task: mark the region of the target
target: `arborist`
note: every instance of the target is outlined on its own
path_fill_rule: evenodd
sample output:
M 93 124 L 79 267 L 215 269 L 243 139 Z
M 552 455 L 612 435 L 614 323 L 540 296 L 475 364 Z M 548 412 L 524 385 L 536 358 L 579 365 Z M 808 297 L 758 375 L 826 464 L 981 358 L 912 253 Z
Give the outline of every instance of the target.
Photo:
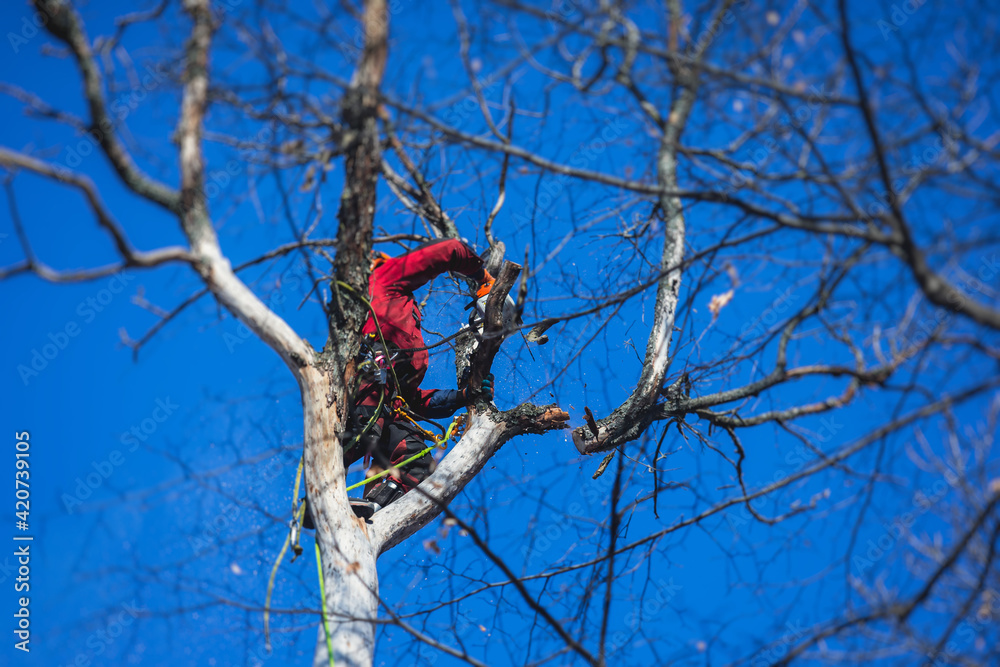
M 422 389 L 420 385 L 427 371 L 429 356 L 421 331 L 421 313 L 413 293 L 443 272 L 456 272 L 479 282 L 477 297 L 483 303 L 494 282 L 479 256 L 464 242 L 449 239 L 430 242 L 398 257 L 374 252 L 369 284 L 369 316 L 363 327 L 362 357 L 358 366 L 361 383 L 353 399 L 348 429 L 341 435 L 345 468 L 363 457 L 373 459 L 368 478 L 386 469 L 392 472 L 367 485 L 363 498 L 349 499 L 356 516 L 366 519 L 415 487 L 433 471 L 433 458 L 429 455 L 420 456 L 397 470 L 401 463 L 428 449 L 426 442 L 430 434 L 416 422 L 422 419 L 439 419 L 448 417 L 480 397 L 493 400 L 493 374 L 486 376 L 479 387 L 467 386 L 460 390 Z M 302 526 L 312 528 L 312 518 L 307 510 Z

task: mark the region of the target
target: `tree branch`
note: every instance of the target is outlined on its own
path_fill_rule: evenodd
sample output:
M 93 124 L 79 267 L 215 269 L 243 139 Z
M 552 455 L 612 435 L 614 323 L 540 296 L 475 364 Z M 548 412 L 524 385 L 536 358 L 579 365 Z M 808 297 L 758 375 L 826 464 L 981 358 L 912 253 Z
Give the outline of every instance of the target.
M 88 39 L 76 10 L 67 2 L 56 0 L 35 0 L 35 7 L 50 18 L 45 27 L 51 34 L 65 44 L 72 52 L 83 77 L 84 93 L 90 112 L 90 132 L 92 132 L 116 171 L 123 181 L 133 192 L 176 213 L 181 199 L 176 191 L 144 174 L 136 165 L 115 134 L 113 122 L 107 113 L 102 77 Z
M 490 414 L 470 414 L 471 423 L 458 443 L 438 465 L 435 471 L 412 492 L 375 514 L 369 527 L 369 534 L 377 554 L 382 554 L 403 541 L 432 520 L 441 512 L 441 507 L 451 502 L 482 469 L 486 463 L 503 445 L 514 437 L 529 433 L 539 434 L 567 427 L 569 415 L 554 405 L 544 406 L 524 404 L 505 412 Z
M 98 224 L 111 236 L 118 252 L 123 257 L 124 263 L 86 271 L 58 272 L 37 261 L 31 252 L 21 228 L 16 209 L 12 209 L 27 256 L 27 262 L 16 272 L 33 271 L 44 279 L 54 282 L 74 282 L 94 279 L 109 275 L 130 267 L 151 267 L 174 261 L 191 261 L 192 257 L 186 249 L 178 246 L 168 247 L 148 252 L 136 250 L 128 240 L 123 230 L 105 206 L 94 184 L 89 177 L 0 146 L 0 164 L 13 169 L 24 169 L 76 188 L 80 190 L 97 219 Z M 9 181 L 6 185 L 10 204 L 14 206 L 12 185 Z M 0 272 L 0 278 L 12 274 L 10 270 Z

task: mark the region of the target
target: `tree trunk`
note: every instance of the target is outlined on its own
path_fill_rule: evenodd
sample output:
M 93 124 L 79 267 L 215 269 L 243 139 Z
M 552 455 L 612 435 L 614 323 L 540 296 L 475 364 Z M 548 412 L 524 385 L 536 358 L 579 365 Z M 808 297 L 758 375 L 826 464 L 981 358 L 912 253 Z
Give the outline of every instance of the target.
M 345 129 L 345 180 L 338 213 L 338 245 L 332 286 L 331 331 L 325 359 L 320 365 L 305 370 L 301 384 L 305 427 L 305 477 L 322 560 L 324 592 L 323 599 L 333 657 L 329 657 L 326 632 L 321 626 L 313 664 L 358 667 L 373 665 L 378 597 L 376 554 L 363 521 L 355 517 L 347 502 L 345 471 L 338 433 L 350 407 L 350 390 L 355 378 L 354 362 L 360 347 L 360 330 L 369 314 L 357 295 L 366 294 L 378 179 L 381 156 L 377 121 L 378 91 L 384 73 L 387 55 L 388 14 L 385 0 L 365 0 L 362 20 L 365 42 L 350 85 L 341 102 L 341 115 Z
M 335 664 L 339 667 L 369 667 L 373 662 L 375 641 L 373 620 L 377 617 L 378 599 L 378 583 L 375 563 L 376 555 L 362 522 L 354 516 L 347 502 L 345 474 L 337 431 L 341 420 L 330 390 L 328 373 L 314 367 L 303 369 L 301 384 L 304 416 L 304 446 L 306 487 L 316 528 L 316 539 L 321 550 L 324 591 L 323 602 L 326 614 Z M 325 629 L 321 626 L 313 663 L 317 665 L 329 665 Z

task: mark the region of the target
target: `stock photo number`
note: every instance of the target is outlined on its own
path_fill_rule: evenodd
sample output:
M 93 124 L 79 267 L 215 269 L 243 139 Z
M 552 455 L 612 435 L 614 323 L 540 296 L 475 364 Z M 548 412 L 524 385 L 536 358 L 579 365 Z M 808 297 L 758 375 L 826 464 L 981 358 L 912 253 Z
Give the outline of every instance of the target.
M 16 638 L 15 648 L 26 652 L 30 652 L 30 613 L 29 609 L 30 599 L 26 594 L 30 591 L 30 541 L 34 538 L 25 534 L 15 534 L 14 539 L 14 555 L 17 560 L 17 576 L 14 581 L 14 593 L 21 594 L 17 599 L 17 609 L 13 615 L 15 622 L 14 634 Z M 15 527 L 23 533 L 29 530 L 30 493 L 30 433 L 25 431 L 15 433 Z

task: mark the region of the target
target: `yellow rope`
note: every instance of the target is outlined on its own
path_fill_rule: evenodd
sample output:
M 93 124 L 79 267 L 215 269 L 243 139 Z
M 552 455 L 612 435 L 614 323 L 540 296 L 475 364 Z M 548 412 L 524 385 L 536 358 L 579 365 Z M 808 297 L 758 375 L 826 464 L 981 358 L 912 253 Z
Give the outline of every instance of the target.
M 351 491 L 390 474 L 395 469 L 399 469 L 425 455 L 437 447 L 444 448 L 449 439 L 455 437 L 456 429 L 459 429 L 464 421 L 464 416 L 460 415 L 452 421 L 443 435 L 439 436 L 428 430 L 421 427 L 412 417 L 402 410 L 397 410 L 397 414 L 404 416 L 420 430 L 425 435 L 436 443 L 404 460 L 392 468 L 382 471 L 375 475 L 367 477 L 359 482 L 347 487 L 346 491 Z
M 369 300 L 363 296 L 349 284 L 343 281 L 337 280 L 336 284 L 346 289 L 352 293 L 364 303 L 368 309 L 373 319 L 380 340 L 386 352 L 388 352 L 388 346 L 383 335 L 380 323 L 374 309 Z M 397 388 L 400 386 L 395 372 L 394 365 L 390 363 L 389 368 L 391 371 Z
M 291 538 L 296 526 L 301 519 L 300 515 L 304 514 L 304 504 L 297 508 L 298 497 L 304 462 L 304 455 L 299 461 L 292 498 L 293 512 L 293 520 L 287 536 L 271 571 L 268 584 L 264 612 L 264 623 L 265 645 L 268 651 L 271 651 L 269 628 L 269 615 L 270 605 L 276 574 L 291 541 Z
M 406 412 L 397 406 L 396 413 L 403 416 L 408 420 L 424 435 L 432 440 L 436 446 L 443 448 L 447 442 L 452 436 L 455 429 L 460 423 L 462 417 L 456 417 L 442 436 L 438 436 L 434 433 L 422 427 Z M 363 302 L 368 309 L 373 319 L 378 336 L 385 350 L 389 349 L 385 341 L 380 323 L 371 302 L 345 281 L 336 280 L 336 284 L 348 290 Z M 387 470 L 348 487 L 346 491 L 350 491 L 382 477 L 391 472 Z M 432 446 L 409 458 L 394 467 L 399 468 L 423 456 L 435 447 Z M 398 389 L 399 382 L 395 372 L 394 364 L 390 363 L 389 368 Z M 384 393 L 380 398 L 379 407 L 372 419 L 377 416 L 382 404 Z M 366 432 L 371 423 L 371 419 L 362 432 Z M 402 402 L 405 408 L 405 401 L 400 397 L 396 397 Z
M 269 579 L 264 610 L 264 623 L 265 643 L 267 650 L 271 650 L 269 627 L 269 610 L 276 574 L 291 542 L 292 534 L 296 535 L 295 551 L 297 556 L 302 550 L 298 545 L 298 536 L 301 531 L 295 531 L 304 516 L 305 503 L 298 504 L 298 497 L 304 462 L 304 455 L 299 462 L 293 494 L 293 521 L 277 559 L 272 568 Z M 436 443 L 399 463 L 395 468 L 404 466 L 425 455 L 436 447 L 444 448 L 448 440 L 454 436 L 456 429 L 460 430 L 465 417 L 460 415 L 453 420 L 441 437 L 419 425 L 414 418 L 397 406 L 396 413 L 406 418 L 424 435 Z M 322 617 L 330 667 L 335 667 L 335 663 L 327 615 L 325 609 L 325 588 L 320 547 L 317 540 L 315 546 L 322 604 Z M 384 349 L 388 350 L 377 316 L 370 302 L 347 283 L 339 280 L 335 284 L 345 288 L 356 296 L 366 305 L 375 323 L 377 332 Z M 392 468 L 347 487 L 347 492 L 355 489 L 390 473 Z M 360 434 L 354 438 L 356 442 L 369 429 L 381 410 L 384 392 L 375 413 Z M 398 388 L 399 385 L 394 366 L 390 362 L 389 367 Z
M 422 427 L 408 412 L 398 407 L 395 412 L 398 416 L 402 416 L 412 424 L 426 437 L 434 441 L 436 445 L 443 448 L 450 438 L 455 426 L 457 419 L 452 422 L 442 436 L 438 436 L 433 432 Z

